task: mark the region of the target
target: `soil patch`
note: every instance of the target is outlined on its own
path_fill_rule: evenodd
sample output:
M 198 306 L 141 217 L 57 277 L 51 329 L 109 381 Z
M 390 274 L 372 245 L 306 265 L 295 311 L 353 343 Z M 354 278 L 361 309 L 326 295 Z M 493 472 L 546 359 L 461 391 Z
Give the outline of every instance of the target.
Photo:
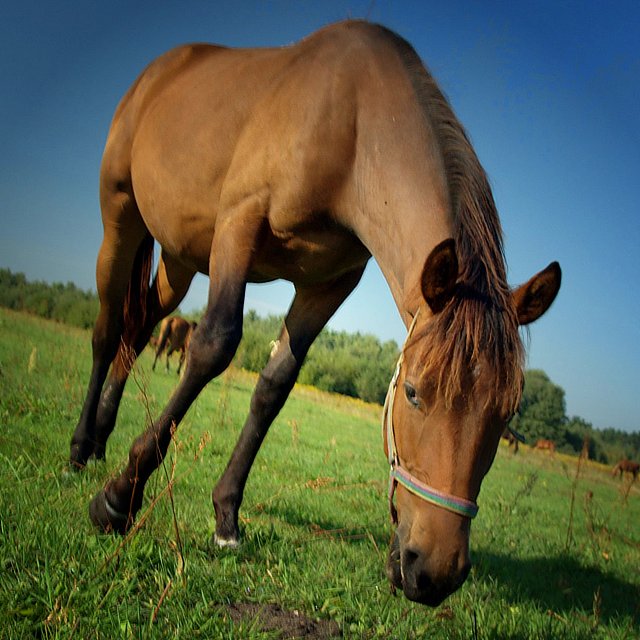
M 319 619 L 313 619 L 296 610 L 290 611 L 285 610 L 276 604 L 235 603 L 225 606 L 225 610 L 234 622 L 255 622 L 260 631 L 271 632 L 278 632 L 283 640 L 302 638 L 322 640 L 328 640 L 342 636 L 339 625 L 334 621 Z

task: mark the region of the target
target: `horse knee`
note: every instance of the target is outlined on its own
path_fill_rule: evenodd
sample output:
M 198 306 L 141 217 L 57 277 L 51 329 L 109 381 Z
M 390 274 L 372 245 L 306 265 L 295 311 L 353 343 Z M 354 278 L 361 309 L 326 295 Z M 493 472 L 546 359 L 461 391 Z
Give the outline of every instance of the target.
M 273 371 L 269 371 L 268 366 L 260 375 L 254 392 L 252 396 L 250 408 L 252 413 L 257 416 L 268 417 L 273 416 L 278 412 L 291 389 L 295 381 L 296 375 L 296 370 L 285 367 Z
M 242 337 L 242 330 L 241 325 L 224 330 L 206 330 L 200 325 L 191 338 L 187 359 L 186 370 L 190 375 L 210 379 L 222 373 L 230 365 Z
M 252 414 L 263 419 L 273 419 L 286 400 L 296 380 L 300 367 L 294 356 L 290 352 L 273 356 L 259 375 L 251 400 L 250 409 Z

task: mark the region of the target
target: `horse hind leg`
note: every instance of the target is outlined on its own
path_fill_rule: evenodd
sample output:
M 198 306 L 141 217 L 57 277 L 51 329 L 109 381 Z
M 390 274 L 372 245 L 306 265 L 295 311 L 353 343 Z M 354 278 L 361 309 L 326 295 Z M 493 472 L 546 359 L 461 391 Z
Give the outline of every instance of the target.
M 158 360 L 167 347 L 168 343 L 171 326 L 170 320 L 171 319 L 167 318 L 162 322 L 154 359 L 152 367 L 152 371 L 154 371 Z
M 102 206 L 104 230 L 103 242 L 99 251 L 96 270 L 97 287 L 100 303 L 100 308 L 93 332 L 92 341 L 93 364 L 88 387 L 80 418 L 71 440 L 70 461 L 73 468 L 83 468 L 95 449 L 96 415 L 102 389 L 110 365 L 117 353 L 123 333 L 125 321 L 123 307 L 128 290 L 139 287 L 144 278 L 143 273 L 133 274 L 134 265 L 149 264 L 148 255 L 153 246 L 153 242 L 141 218 L 133 199 L 122 193 L 115 193 L 110 196 L 103 194 Z
M 170 371 L 170 357 L 175 351 L 173 345 L 170 345 L 166 353 L 166 370 L 168 374 Z
M 194 275 L 193 270 L 188 269 L 165 254 L 161 254 L 156 275 L 147 296 L 146 311 L 143 325 L 124 333 L 128 340 L 123 339 L 103 390 L 98 409 L 96 423 L 96 443 L 94 453 L 96 459 L 105 459 L 107 441 L 114 428 L 118 410 L 127 379 L 134 361 L 146 346 L 157 323 L 173 312 L 184 298 Z

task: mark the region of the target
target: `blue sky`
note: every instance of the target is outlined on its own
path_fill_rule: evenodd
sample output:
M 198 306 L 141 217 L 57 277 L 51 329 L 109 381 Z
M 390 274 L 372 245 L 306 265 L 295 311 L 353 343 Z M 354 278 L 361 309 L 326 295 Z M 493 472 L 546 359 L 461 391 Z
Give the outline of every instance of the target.
M 566 391 L 567 415 L 578 415 L 599 427 L 640 430 L 640 295 L 640 3 L 567 2 L 427 1 L 221 2 L 98 1 L 45 3 L 29 1 L 4 4 L 0 29 L 0 145 L 3 151 L 0 178 L 0 266 L 23 272 L 31 279 L 73 282 L 84 288 L 94 288 L 94 264 L 101 237 L 98 201 L 98 168 L 109 123 L 119 99 L 148 62 L 177 43 L 207 41 L 236 46 L 287 45 L 329 22 L 351 17 L 366 17 L 394 29 L 412 43 L 449 97 L 491 179 L 504 228 L 510 281 L 517 285 L 557 258 L 565 273 L 559 298 L 546 316 L 531 327 L 528 367 L 542 369 Z M 401 343 L 405 332 L 379 270 L 372 263 L 361 285 L 332 320 L 332 328 L 372 333 Z M 287 283 L 249 287 L 246 306 L 264 314 L 285 312 L 293 291 Z M 201 308 L 206 300 L 206 278 L 196 279 L 182 309 Z

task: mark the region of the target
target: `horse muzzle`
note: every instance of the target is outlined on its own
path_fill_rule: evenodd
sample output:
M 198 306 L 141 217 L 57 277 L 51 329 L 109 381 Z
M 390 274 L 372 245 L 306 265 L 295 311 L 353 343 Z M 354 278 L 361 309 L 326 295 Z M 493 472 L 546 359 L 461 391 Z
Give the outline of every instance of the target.
M 434 550 L 429 553 L 402 544 L 396 532 L 391 544 L 386 565 L 386 574 L 393 586 L 402 590 L 405 596 L 410 600 L 433 607 L 437 606 L 448 596 L 457 590 L 465 581 L 469 573 L 471 565 L 468 553 L 466 549 L 459 552 L 455 551 L 444 556 L 439 551 Z

